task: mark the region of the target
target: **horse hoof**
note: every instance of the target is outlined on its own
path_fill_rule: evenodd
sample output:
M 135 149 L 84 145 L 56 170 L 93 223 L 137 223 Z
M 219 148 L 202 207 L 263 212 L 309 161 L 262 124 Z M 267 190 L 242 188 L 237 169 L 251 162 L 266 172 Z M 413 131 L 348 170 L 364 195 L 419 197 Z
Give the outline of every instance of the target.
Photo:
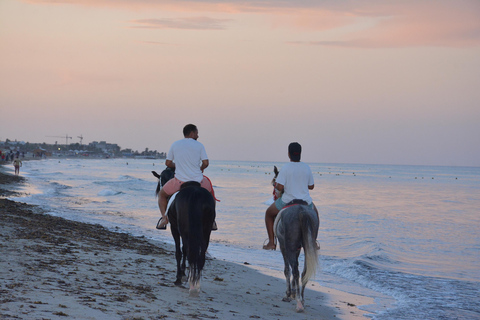
M 302 303 L 298 301 L 297 302 L 296 311 L 297 313 L 301 313 L 304 312 L 304 308 Z
M 293 300 L 289 297 L 284 297 L 282 300 L 282 301 L 287 302 L 289 302 Z
M 200 291 L 200 289 L 198 288 L 193 288 L 195 289 L 190 289 L 189 292 L 189 297 L 199 297 Z
M 181 286 L 182 285 L 182 281 L 178 279 L 173 283 L 177 286 Z

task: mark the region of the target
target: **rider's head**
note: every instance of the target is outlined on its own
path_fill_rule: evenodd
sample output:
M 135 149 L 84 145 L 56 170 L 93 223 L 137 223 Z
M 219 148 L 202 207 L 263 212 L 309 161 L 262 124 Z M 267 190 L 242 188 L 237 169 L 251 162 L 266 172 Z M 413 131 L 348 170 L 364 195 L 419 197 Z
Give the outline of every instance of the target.
M 183 133 L 185 138 L 192 138 L 196 140 L 198 137 L 198 130 L 196 126 L 192 124 L 187 124 L 183 129 Z
M 295 162 L 299 162 L 301 158 L 301 153 L 302 149 L 300 144 L 297 142 L 293 142 L 289 144 L 288 151 L 289 156 L 291 161 Z

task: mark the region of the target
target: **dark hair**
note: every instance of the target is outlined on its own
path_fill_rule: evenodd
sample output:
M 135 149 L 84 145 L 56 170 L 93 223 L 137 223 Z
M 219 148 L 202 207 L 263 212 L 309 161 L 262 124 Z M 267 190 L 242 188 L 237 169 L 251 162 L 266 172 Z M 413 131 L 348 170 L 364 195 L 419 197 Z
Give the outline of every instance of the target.
M 197 127 L 195 125 L 191 124 L 187 124 L 183 129 L 183 133 L 186 138 L 191 132 L 198 131 Z
M 302 149 L 301 145 L 297 142 L 292 142 L 291 144 L 290 142 L 288 149 L 289 155 L 291 160 L 296 162 L 300 161 L 301 157 L 301 153 Z

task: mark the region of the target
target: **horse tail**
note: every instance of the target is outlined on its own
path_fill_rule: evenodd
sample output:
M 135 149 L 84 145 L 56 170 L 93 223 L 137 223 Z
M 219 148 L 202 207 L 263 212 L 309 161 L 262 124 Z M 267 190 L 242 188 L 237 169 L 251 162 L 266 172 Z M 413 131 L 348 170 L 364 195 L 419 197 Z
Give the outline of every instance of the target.
M 202 270 L 205 264 L 206 244 L 204 238 L 204 229 L 203 224 L 204 206 L 201 201 L 197 198 L 189 205 L 190 209 L 188 212 L 189 220 L 189 233 L 188 244 L 189 248 L 188 253 L 188 260 L 190 268 L 190 273 L 189 277 L 193 284 L 197 284 L 200 279 Z
M 302 212 L 301 223 L 303 243 L 304 250 L 305 256 L 305 264 L 304 273 L 302 276 L 302 285 L 305 287 L 309 279 L 315 274 L 318 264 L 318 254 L 316 246 L 316 234 L 314 231 L 315 224 L 312 220 L 308 212 Z

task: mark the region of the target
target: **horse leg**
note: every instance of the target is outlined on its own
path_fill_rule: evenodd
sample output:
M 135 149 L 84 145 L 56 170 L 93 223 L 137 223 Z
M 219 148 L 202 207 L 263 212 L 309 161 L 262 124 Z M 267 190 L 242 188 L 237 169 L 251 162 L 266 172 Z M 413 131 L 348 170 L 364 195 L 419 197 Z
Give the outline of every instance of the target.
M 184 243 L 184 245 L 182 247 L 183 257 L 181 265 L 181 278 L 183 282 L 185 282 L 187 281 L 187 277 L 185 272 L 186 270 L 186 266 L 187 250 Z
M 201 279 L 201 272 L 204 266 L 206 252 L 209 244 L 211 231 L 211 226 L 215 219 L 208 220 L 210 219 L 203 220 L 203 245 L 200 249 L 200 258 L 197 266 L 198 278 L 195 282 L 194 278 L 193 280 L 194 272 L 192 269 L 190 275 L 190 284 L 189 297 L 198 297 L 200 293 Z M 213 215 L 214 217 L 214 212 Z
M 288 302 L 292 300 L 291 295 L 292 291 L 291 286 L 291 276 L 290 267 L 288 262 L 284 257 L 284 262 L 285 266 L 284 269 L 284 273 L 286 280 L 286 294 L 285 296 L 282 300 L 286 302 Z
M 278 233 L 278 240 L 284 261 L 284 273 L 286 280 L 286 294 L 282 301 L 288 302 L 292 300 L 291 274 L 290 261 L 288 249 L 287 250 L 285 240 L 280 233 L 279 235 Z
M 194 282 L 190 280 L 189 282 L 190 286 L 189 293 L 189 297 L 198 297 L 200 293 L 200 279 L 198 279 L 198 280 L 195 284 Z M 189 273 L 192 274 L 192 273 L 193 272 Z
M 189 286 L 189 297 L 198 297 L 200 293 L 200 279 L 198 279 L 195 283 L 194 276 L 195 273 L 194 266 L 189 264 L 189 274 L 188 278 Z M 199 272 L 198 269 L 197 272 Z
M 173 283 L 176 285 L 181 285 L 182 283 L 182 274 L 184 273 L 182 270 L 181 264 L 182 256 L 182 252 L 180 242 L 180 237 L 177 230 L 177 232 L 175 232 L 173 228 L 172 230 L 172 234 L 174 238 L 175 242 L 175 248 L 176 250 L 175 255 L 177 264 L 177 268 L 176 281 Z
M 300 276 L 299 271 L 298 258 L 300 250 L 298 250 L 296 256 L 295 260 L 294 260 L 292 265 L 293 281 L 294 292 L 297 303 L 296 307 L 296 311 L 299 312 L 303 312 L 304 308 L 301 294 L 300 293 L 300 285 L 299 281 Z
M 305 289 L 308 279 L 305 279 L 307 270 L 307 266 L 308 262 L 307 263 L 307 258 L 305 255 L 304 268 L 302 273 L 302 277 L 301 284 L 302 282 L 301 293 L 301 301 L 303 305 L 305 302 L 304 297 L 304 293 Z

